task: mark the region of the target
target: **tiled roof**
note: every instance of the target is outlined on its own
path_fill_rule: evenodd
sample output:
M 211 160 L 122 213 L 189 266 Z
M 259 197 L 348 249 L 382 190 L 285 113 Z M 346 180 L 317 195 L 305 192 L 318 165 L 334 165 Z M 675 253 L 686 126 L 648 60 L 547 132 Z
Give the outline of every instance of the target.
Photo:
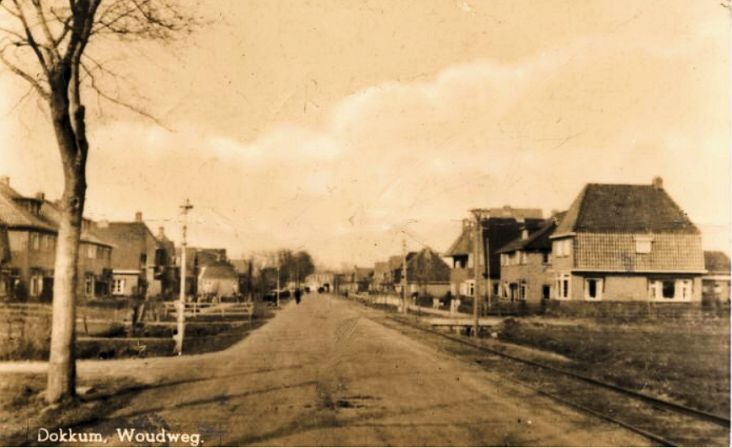
M 566 212 L 561 212 L 543 222 L 541 226 L 535 231 L 529 234 L 528 238 L 524 239 L 520 237 L 512 241 L 496 252 L 499 253 L 508 253 L 520 250 L 524 250 L 528 251 L 535 250 L 546 250 L 551 249 L 551 244 L 550 237 L 556 228 L 558 224 L 563 218 Z
M 24 199 L 19 194 L 6 185 L 0 183 L 0 216 L 10 229 L 15 228 L 26 228 L 42 230 L 56 233 L 56 226 L 42 217 L 34 215 L 15 201 Z M 28 198 L 27 200 L 36 200 Z
M 139 241 L 145 238 L 146 232 L 155 241 L 157 241 L 152 233 L 144 222 L 136 222 L 110 222 L 103 226 L 97 225 L 93 230 L 96 235 L 105 241 L 109 241 L 117 245 L 128 244 L 132 241 Z
M 649 185 L 595 184 L 587 184 L 568 210 L 566 215 L 554 234 L 556 236 L 574 232 L 605 233 L 657 233 L 700 234 L 699 230 L 662 187 Z
M 447 251 L 444 255 L 449 257 L 463 255 L 468 255 L 473 253 L 473 238 L 472 234 L 473 230 L 469 228 L 463 228 L 460 235 Z
M 408 263 L 408 270 L 407 275 L 410 282 L 418 281 L 433 282 L 445 282 L 450 280 L 450 267 L 442 259 L 439 255 L 429 248 L 424 248 L 410 259 Z
M 723 273 L 730 274 L 730 259 L 727 254 L 721 251 L 704 251 L 704 255 L 705 267 L 710 273 Z
M 650 234 L 652 241 L 652 250 L 648 253 L 639 253 L 636 249 L 636 235 L 625 233 L 590 233 L 582 232 L 575 237 L 574 252 L 575 263 L 574 268 L 579 269 L 630 272 L 681 272 L 700 273 L 704 271 L 704 259 L 701 243 L 701 236 L 694 234 L 678 234 L 666 233 Z
M 227 262 L 212 262 L 202 268 L 200 275 L 200 279 L 205 279 L 238 278 L 238 274 L 232 265 Z

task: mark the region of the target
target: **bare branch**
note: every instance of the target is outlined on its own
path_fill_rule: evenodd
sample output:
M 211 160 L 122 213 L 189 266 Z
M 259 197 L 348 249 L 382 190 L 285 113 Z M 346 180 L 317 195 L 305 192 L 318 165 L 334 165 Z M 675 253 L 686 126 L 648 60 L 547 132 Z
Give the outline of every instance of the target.
M 48 99 L 50 97 L 50 93 L 45 89 L 37 79 L 13 63 L 9 61 L 5 55 L 5 51 L 10 45 L 15 46 L 12 42 L 0 49 L 0 62 L 8 68 L 12 72 L 31 84 L 35 89 L 44 99 Z
M 102 98 L 116 105 L 126 109 L 134 113 L 150 120 L 154 123 L 167 130 L 171 130 L 171 129 L 150 113 L 139 107 L 129 104 L 117 96 L 112 96 L 106 93 L 98 84 L 92 70 L 87 65 L 82 62 L 81 66 L 90 82 L 90 86 L 100 98 Z
M 17 10 L 17 17 L 21 22 L 23 26 L 28 44 L 32 49 L 44 70 L 44 72 L 49 73 L 49 68 L 46 59 L 41 51 L 41 45 L 36 40 L 31 30 L 22 7 L 17 0 L 12 0 Z

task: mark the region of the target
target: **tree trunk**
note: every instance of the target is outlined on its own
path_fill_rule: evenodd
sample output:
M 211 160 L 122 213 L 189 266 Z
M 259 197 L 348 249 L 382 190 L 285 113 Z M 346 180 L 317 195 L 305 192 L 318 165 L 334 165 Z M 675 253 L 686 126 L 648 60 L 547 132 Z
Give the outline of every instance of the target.
M 51 341 L 46 398 L 47 402 L 54 403 L 73 398 L 76 392 L 75 325 L 75 303 L 78 279 L 77 271 L 82 218 L 85 200 L 86 182 L 85 172 L 88 147 L 85 134 L 84 117 L 84 108 L 75 99 L 73 94 L 70 102 L 67 89 L 69 77 L 60 77 L 53 89 L 55 94 L 50 101 L 52 119 L 63 166 L 64 178 L 64 190 L 60 206 L 61 210 L 54 270 L 53 315 Z

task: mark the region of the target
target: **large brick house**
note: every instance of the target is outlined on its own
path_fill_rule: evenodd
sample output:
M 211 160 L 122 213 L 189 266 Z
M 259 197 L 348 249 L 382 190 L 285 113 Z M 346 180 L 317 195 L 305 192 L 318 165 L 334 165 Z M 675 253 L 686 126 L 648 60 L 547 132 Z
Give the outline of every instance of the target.
M 530 225 L 524 225 L 521 231 L 521 236 L 499 250 L 501 266 L 501 285 L 498 297 L 514 301 L 538 302 L 550 298 L 555 276 L 551 261 L 551 252 L 552 244 L 549 237 L 554 232 L 565 213 L 558 213 L 548 219 L 536 230 Z
M 705 271 L 700 231 L 665 191 L 660 178 L 654 178 L 652 185 L 587 184 L 582 190 L 551 237 L 553 267 L 555 271 L 555 286 L 552 297 L 561 300 L 582 300 L 684 302 L 701 300 L 702 275 Z
M 161 273 L 169 271 L 172 267 L 160 263 L 172 263 L 172 257 L 165 254 L 166 250 L 170 250 L 169 244 L 159 242 L 143 220 L 141 212 L 137 212 L 133 222 L 98 222 L 94 231 L 107 241 L 111 241 L 115 246 L 111 261 L 113 278 L 111 292 L 113 296 L 131 296 L 150 297 L 164 295 L 174 286 L 164 282 Z
M 23 196 L 11 187 L 9 178 L 3 176 L 0 180 L 0 219 L 5 225 L 5 231 L 9 253 L 9 257 L 0 270 L 0 297 L 15 300 L 31 300 L 50 301 L 52 297 L 58 223 L 58 209 L 54 203 L 47 201 L 41 192 L 33 197 Z M 90 232 L 91 221 L 83 219 L 79 255 L 77 296 L 81 299 L 92 299 L 106 296 L 110 269 L 111 256 L 113 245 Z
M 544 222 L 541 209 L 525 208 L 513 208 L 509 206 L 504 207 L 474 210 L 481 224 L 481 230 L 480 234 L 482 245 L 478 262 L 478 270 L 481 274 L 481 293 L 484 297 L 489 294 L 494 297 L 499 295 L 501 270 L 499 249 L 511 241 L 520 236 L 522 229 L 526 226 L 534 228 Z M 459 236 L 444 255 L 452 259 L 452 268 L 450 281 L 452 294 L 470 296 L 474 294 L 475 283 L 474 272 L 474 259 L 475 219 L 465 219 Z

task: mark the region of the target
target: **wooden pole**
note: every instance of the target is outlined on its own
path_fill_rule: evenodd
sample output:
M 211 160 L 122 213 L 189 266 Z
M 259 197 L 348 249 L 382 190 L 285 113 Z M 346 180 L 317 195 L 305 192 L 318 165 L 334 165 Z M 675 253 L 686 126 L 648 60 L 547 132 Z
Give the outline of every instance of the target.
M 181 273 L 179 299 L 177 309 L 177 328 L 176 349 L 177 355 L 182 355 L 185 326 L 185 313 L 186 283 L 186 274 L 187 222 L 187 214 L 193 207 L 188 198 L 181 207 L 183 215 L 182 237 L 181 248 L 181 266 L 180 271 Z

